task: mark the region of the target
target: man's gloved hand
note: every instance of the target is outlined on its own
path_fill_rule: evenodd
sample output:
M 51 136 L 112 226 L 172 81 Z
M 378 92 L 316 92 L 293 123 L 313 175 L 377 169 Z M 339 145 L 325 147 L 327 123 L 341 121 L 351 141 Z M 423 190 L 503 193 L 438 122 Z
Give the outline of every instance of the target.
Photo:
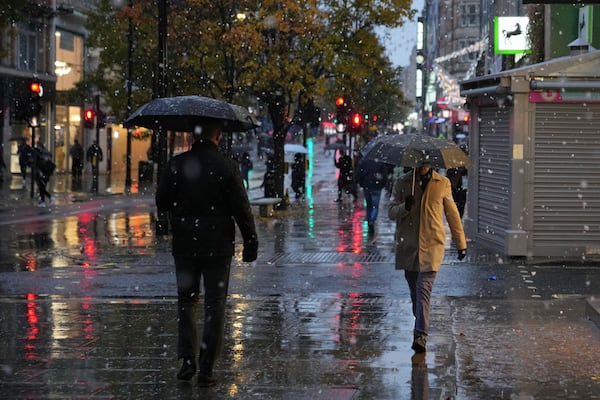
M 245 262 L 251 262 L 257 260 L 258 242 L 257 240 L 251 240 L 253 241 L 248 241 L 244 242 L 242 256 L 242 260 Z
M 414 196 L 410 195 L 405 197 L 405 209 L 408 211 L 410 211 L 415 202 Z
M 467 251 L 467 249 L 464 249 L 460 250 L 459 248 L 457 256 L 458 260 L 462 260 L 466 257 Z

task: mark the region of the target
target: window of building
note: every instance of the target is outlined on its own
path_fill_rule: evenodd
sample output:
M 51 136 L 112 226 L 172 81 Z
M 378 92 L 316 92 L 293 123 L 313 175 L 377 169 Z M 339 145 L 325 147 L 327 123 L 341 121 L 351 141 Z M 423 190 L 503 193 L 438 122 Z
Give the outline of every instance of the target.
M 19 71 L 20 70 L 36 72 L 37 68 L 37 38 L 35 32 L 25 31 L 20 31 L 18 37 L 18 59 L 17 63 Z
M 72 52 L 74 51 L 74 37 L 75 37 L 72 33 L 65 31 L 60 31 L 60 35 L 59 46 L 60 49 Z
M 470 62 L 477 59 L 478 53 L 476 52 L 470 52 L 461 56 L 460 61 L 463 62 Z M 459 43 L 460 49 L 466 49 L 475 44 L 477 42 L 473 39 L 466 39 L 462 40 L 459 40 Z
M 84 41 L 82 36 L 63 30 L 57 30 L 55 34 L 56 46 L 56 58 L 54 62 L 55 71 L 57 78 L 56 89 L 59 91 L 64 91 L 72 89 L 82 79 L 84 60 Z
M 460 23 L 462 27 L 470 27 L 479 25 L 479 14 L 478 5 L 475 3 L 468 4 L 460 4 Z

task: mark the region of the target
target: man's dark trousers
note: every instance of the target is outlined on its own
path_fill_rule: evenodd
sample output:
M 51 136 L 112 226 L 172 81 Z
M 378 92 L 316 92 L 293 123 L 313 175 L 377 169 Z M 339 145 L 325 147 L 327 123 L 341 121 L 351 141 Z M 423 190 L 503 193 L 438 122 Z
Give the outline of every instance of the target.
M 199 370 L 203 373 L 211 374 L 214 363 L 220 352 L 223 343 L 226 303 L 230 270 L 231 257 L 189 256 L 174 256 L 178 291 L 178 358 L 195 358 L 198 339 L 196 317 L 198 300 L 200 293 L 200 281 L 203 280 L 204 286 L 204 321 L 202 339 L 199 358 Z

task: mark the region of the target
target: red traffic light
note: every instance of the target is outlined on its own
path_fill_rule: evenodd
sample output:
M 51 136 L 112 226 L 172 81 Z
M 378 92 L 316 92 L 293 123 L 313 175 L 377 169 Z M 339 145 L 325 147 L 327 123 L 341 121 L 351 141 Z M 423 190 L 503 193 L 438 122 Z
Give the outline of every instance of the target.
M 337 98 L 335 103 L 337 107 L 343 107 L 345 104 L 345 99 L 343 97 L 339 97 Z
M 96 115 L 96 113 L 94 109 L 85 109 L 83 113 L 83 120 L 84 118 L 83 124 L 85 128 L 92 129 L 94 126 L 95 119 Z
M 363 119 L 362 115 L 359 113 L 354 113 L 351 118 L 351 122 L 353 126 L 358 127 L 362 125 Z
M 29 86 L 30 91 L 33 93 L 39 95 L 37 96 L 42 96 L 43 92 L 43 90 L 42 85 L 38 82 L 32 82 Z
M 84 120 L 88 122 L 90 122 L 94 120 L 95 116 L 95 111 L 92 109 L 86 109 L 84 112 Z

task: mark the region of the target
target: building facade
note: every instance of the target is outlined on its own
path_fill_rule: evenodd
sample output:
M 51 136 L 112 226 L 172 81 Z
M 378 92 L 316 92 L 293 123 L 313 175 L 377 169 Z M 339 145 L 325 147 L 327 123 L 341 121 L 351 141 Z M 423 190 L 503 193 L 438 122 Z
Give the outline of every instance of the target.
M 72 0 L 48 0 L 33 2 L 31 7 L 23 7 L 13 20 L 3 26 L 0 31 L 0 107 L 0 153 L 9 173 L 16 174 L 21 173 L 18 158 L 19 143 L 42 143 L 53 155 L 58 173 L 71 171 L 70 150 L 76 139 L 87 149 L 97 137 L 105 155 L 104 160 L 100 165 L 100 172 L 124 170 L 125 166 L 125 155 L 127 132 L 118 125 L 110 125 L 97 130 L 86 128 L 82 120 L 84 109 L 95 107 L 95 93 L 83 93 L 75 88 L 83 79 L 87 71 L 97 65 L 98 51 L 86 47 L 87 28 L 87 14 L 96 7 L 96 1 Z M 41 109 L 39 121 L 24 117 L 19 108 L 26 107 L 31 95 L 29 86 L 33 82 L 40 82 L 43 92 L 39 99 Z M 147 159 L 147 150 L 150 146 L 150 140 L 144 135 L 137 135 L 143 138 L 132 142 L 132 164 L 137 168 L 138 162 Z

